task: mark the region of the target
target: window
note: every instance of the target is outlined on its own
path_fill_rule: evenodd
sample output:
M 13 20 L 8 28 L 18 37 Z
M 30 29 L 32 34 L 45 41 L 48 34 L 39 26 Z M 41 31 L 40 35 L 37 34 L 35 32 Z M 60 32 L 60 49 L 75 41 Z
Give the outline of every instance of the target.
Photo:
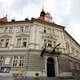
M 5 48 L 7 48 L 9 43 L 9 39 L 6 39 L 5 46 Z
M 0 33 L 3 32 L 3 27 L 0 27 Z
M 24 62 L 24 60 L 20 60 L 19 65 L 21 68 L 23 66 Z
M 10 62 L 10 57 L 6 57 L 5 60 L 5 64 L 9 64 Z
M 0 42 L 0 46 L 1 48 L 5 47 L 5 48 L 9 47 L 9 39 L 1 39 Z
M 27 38 L 23 38 L 23 41 L 22 46 L 25 47 L 27 46 Z
M 14 56 L 14 59 L 18 59 L 18 56 Z
M 47 32 L 50 33 L 51 33 L 51 28 L 47 28 Z
M 12 32 L 13 28 L 13 26 L 9 26 L 9 32 Z
M 26 42 L 23 42 L 23 47 L 26 47 Z
M 27 45 L 28 41 L 27 38 L 21 38 L 17 39 L 17 47 L 27 47 L 28 43 Z
M 21 26 L 17 27 L 16 31 L 17 29 L 17 32 L 29 32 L 30 31 L 30 27 L 28 26 Z
M 19 60 L 14 60 L 13 63 L 13 67 L 17 67 L 18 61 Z
M 4 62 L 4 56 L 0 56 L 0 66 L 3 66 Z
M 20 27 L 18 26 L 16 26 L 16 32 L 20 32 Z
M 1 39 L 0 43 L 0 47 L 3 47 L 4 45 L 4 39 Z
M 24 27 L 20 27 L 20 32 L 24 32 Z
M 24 65 L 24 56 L 13 56 L 13 67 L 23 67 Z
M 20 59 L 24 59 L 24 56 L 20 56 Z
M 19 56 L 13 56 L 13 67 L 17 67 L 18 65 Z
M 46 27 L 44 27 L 44 33 L 46 33 Z
M 13 26 L 7 26 L 5 27 L 0 27 L 0 32 L 12 32 Z
M 4 30 L 4 32 L 8 32 L 8 27 L 5 27 Z
M 20 47 L 21 45 L 21 39 L 17 39 L 17 47 Z
M 24 66 L 24 56 L 20 56 L 19 66 L 22 67 Z
M 29 26 L 25 26 L 25 32 L 30 32 L 30 27 Z

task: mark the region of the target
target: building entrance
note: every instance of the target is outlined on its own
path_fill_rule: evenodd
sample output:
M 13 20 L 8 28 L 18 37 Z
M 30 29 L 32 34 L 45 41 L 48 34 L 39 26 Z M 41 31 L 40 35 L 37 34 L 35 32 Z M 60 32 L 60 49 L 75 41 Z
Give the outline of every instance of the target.
M 47 77 L 55 77 L 55 73 L 54 62 L 53 58 L 49 57 L 47 60 Z

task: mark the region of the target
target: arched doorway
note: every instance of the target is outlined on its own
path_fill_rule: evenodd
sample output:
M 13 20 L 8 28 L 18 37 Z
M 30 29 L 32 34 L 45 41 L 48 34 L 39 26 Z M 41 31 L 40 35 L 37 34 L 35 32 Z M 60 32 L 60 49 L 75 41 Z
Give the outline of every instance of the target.
M 50 77 L 55 77 L 55 73 L 54 62 L 53 58 L 49 57 L 47 60 L 47 76 Z

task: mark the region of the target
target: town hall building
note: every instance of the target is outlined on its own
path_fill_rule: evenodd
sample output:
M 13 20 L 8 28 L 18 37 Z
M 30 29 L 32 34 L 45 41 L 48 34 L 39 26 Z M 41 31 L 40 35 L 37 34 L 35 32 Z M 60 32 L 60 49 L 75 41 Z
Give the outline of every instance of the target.
M 7 77 L 17 78 L 19 75 L 25 77 L 30 80 L 38 78 L 46 78 L 46 80 L 50 77 L 73 77 L 77 75 L 78 77 L 80 74 L 80 44 L 78 44 L 74 38 L 66 31 L 64 26 L 59 25 L 54 22 L 53 23 L 53 19 L 49 12 L 46 13 L 42 8 L 42 12 L 41 10 L 40 15 L 38 18 L 32 18 L 30 21 L 27 17 L 26 19 L 21 21 L 17 21 L 14 19 L 10 20 L 12 21 L 7 21 L 6 17 L 0 19 L 0 76 L 5 77 L 9 76 Z

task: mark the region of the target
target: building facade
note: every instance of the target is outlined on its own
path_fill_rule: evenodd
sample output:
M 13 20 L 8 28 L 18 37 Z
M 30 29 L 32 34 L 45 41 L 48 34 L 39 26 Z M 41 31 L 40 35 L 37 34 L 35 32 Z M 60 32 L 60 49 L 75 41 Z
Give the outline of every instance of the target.
M 23 21 L 17 21 L 13 20 L 8 22 L 0 22 L 0 75 L 6 76 L 10 76 L 22 74 L 22 75 L 28 77 L 26 78 L 45 77 L 71 77 L 75 75 L 75 73 L 79 75 L 80 65 L 80 45 L 69 35 L 65 29 L 65 27 L 54 23 L 50 14 L 49 13 L 45 13 L 43 9 L 40 14 L 40 17 L 36 19 L 34 18 L 33 18 L 30 20 L 26 19 Z M 46 44 L 46 49 L 44 52 L 44 48 Z M 41 57 L 41 53 L 43 54 Z M 53 52 L 53 53 L 50 52 L 54 51 Z

